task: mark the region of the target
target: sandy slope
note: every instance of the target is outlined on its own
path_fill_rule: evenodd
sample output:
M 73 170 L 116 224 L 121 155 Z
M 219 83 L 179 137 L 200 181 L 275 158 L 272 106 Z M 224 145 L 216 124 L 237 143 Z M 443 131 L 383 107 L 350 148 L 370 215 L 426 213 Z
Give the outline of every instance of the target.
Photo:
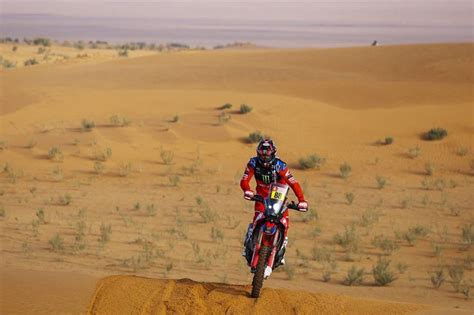
M 256 300 L 249 298 L 249 287 L 214 283 L 199 283 L 189 279 L 175 280 L 162 280 L 125 276 L 113 276 L 101 280 L 98 284 L 89 309 L 88 314 L 115 314 L 119 313 L 134 314 L 161 314 L 165 313 L 182 314 L 273 314 L 277 312 L 283 314 L 403 314 L 412 313 L 426 308 L 425 306 L 375 301 L 325 294 L 313 294 L 301 291 L 292 291 L 281 289 L 264 289 L 260 298 Z
M 309 50 L 260 50 L 189 52 L 162 54 L 139 58 L 104 61 L 100 58 L 78 63 L 50 64 L 7 70 L 0 72 L 0 140 L 4 148 L 0 153 L 0 164 L 9 166 L 0 176 L 0 204 L 6 213 L 0 220 L 2 266 L 28 269 L 74 271 L 102 276 L 110 274 L 127 273 L 162 279 L 190 278 L 202 282 L 226 282 L 241 286 L 250 283 L 250 275 L 240 254 L 242 236 L 252 213 L 250 204 L 242 200 L 238 181 L 246 161 L 254 154 L 254 146 L 245 142 L 245 136 L 258 129 L 277 140 L 280 156 L 289 163 L 295 175 L 304 185 L 306 196 L 319 219 L 291 213 L 290 244 L 287 262 L 293 269 L 274 273 L 265 287 L 435 305 L 452 309 L 470 309 L 474 303 L 453 290 L 450 278 L 436 291 L 431 285 L 430 274 L 437 266 L 463 265 L 465 282 L 473 279 L 474 248 L 465 246 L 461 238 L 461 227 L 474 222 L 473 171 L 468 164 L 473 158 L 473 44 L 454 44 Z M 401 247 L 388 256 L 395 271 L 399 263 L 408 267 L 390 287 L 375 287 L 370 270 L 382 253 L 372 245 L 372 239 L 382 233 Z M 334 244 L 333 237 L 354 221 L 361 240 L 361 252 L 349 262 L 342 248 Z M 335 256 L 337 267 L 328 283 L 322 281 L 323 265 L 312 256 L 313 249 L 326 247 Z M 316 152 L 328 160 L 321 169 L 304 171 L 297 168 L 299 157 Z M 418 224 L 431 231 L 413 246 L 394 236 Z M 361 287 L 342 286 L 346 272 L 353 264 L 366 269 L 366 275 Z M 422 141 L 422 133 L 435 126 L 445 127 L 450 135 L 441 142 Z M 219 124 L 219 106 L 227 102 L 234 103 L 229 123 Z M 113 154 L 104 164 L 104 173 L 96 174 L 94 164 L 107 147 Z M 130 118 L 133 124 L 123 128 L 110 125 L 109 117 L 115 114 Z M 361 222 L 366 209 L 375 209 L 380 217 L 365 227 Z M 61 163 L 48 159 L 48 152 L 53 145 L 59 147 L 65 157 Z M 110 242 L 99 243 L 101 224 L 111 224 Z M 353 170 L 347 181 L 339 177 L 339 165 L 349 162 Z M 53 251 L 49 242 L 58 233 L 65 244 L 61 251 Z M 159 156 L 163 150 L 173 151 L 175 157 L 170 165 L 165 165 Z M 96 127 L 88 133 L 79 129 L 84 118 L 95 121 Z M 250 114 L 240 115 L 235 111 L 242 102 L 255 108 Z M 427 189 L 421 183 L 443 179 L 444 187 Z M 390 146 L 376 145 L 376 140 L 392 135 L 396 141 Z M 422 151 L 417 159 L 408 158 L 407 150 L 416 146 Z M 377 189 L 376 176 L 383 176 L 389 182 L 384 189 Z M 435 166 L 435 174 L 429 178 L 424 169 L 428 161 Z M 37 210 L 44 209 L 45 223 L 37 224 Z M 119 173 L 128 162 L 131 166 L 130 175 L 121 177 Z M 344 195 L 353 191 L 356 200 L 349 206 Z M 222 231 L 222 238 L 213 237 L 212 229 Z M 60 201 L 66 194 L 72 199 L 68 205 Z M 210 221 L 203 218 L 206 211 L 215 215 Z M 458 155 L 459 148 L 467 148 L 467 154 Z M 177 123 L 170 122 L 174 115 L 180 116 Z M 177 176 L 180 181 L 175 187 L 171 182 Z

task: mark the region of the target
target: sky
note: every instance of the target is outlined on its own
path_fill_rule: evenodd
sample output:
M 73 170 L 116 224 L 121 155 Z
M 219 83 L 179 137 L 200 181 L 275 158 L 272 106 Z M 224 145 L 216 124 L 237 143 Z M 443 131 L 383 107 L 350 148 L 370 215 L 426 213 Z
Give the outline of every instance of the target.
M 25 14 L 55 14 L 73 16 L 152 18 L 212 19 L 253 20 L 269 20 L 316 21 L 320 23 L 361 23 L 387 25 L 393 24 L 420 25 L 436 25 L 447 26 L 472 25 L 474 18 L 473 14 L 474 0 L 299 0 L 132 0 L 0 0 L 0 10 L 2 14 L 18 13 Z

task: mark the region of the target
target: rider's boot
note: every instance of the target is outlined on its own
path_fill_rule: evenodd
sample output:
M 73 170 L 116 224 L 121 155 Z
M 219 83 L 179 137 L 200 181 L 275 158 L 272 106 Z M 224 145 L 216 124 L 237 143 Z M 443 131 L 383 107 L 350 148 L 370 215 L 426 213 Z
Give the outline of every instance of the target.
M 246 250 L 247 244 L 251 237 L 253 232 L 253 223 L 250 223 L 248 227 L 248 229 L 244 239 L 243 245 L 243 249 L 241 255 L 245 257 L 246 257 Z

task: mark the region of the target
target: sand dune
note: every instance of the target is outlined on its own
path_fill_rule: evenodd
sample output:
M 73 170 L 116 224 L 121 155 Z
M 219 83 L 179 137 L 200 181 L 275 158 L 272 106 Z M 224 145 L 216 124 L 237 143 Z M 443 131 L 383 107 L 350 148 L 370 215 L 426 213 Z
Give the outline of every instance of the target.
M 326 294 L 313 294 L 301 291 L 293 291 L 281 289 L 264 289 L 259 299 L 249 299 L 249 287 L 244 286 L 196 282 L 189 279 L 173 280 L 163 280 L 126 276 L 112 276 L 99 281 L 87 314 L 162 314 L 167 313 L 180 314 L 273 314 L 277 312 L 283 314 L 407 314 L 426 309 L 426 306 L 411 304 L 404 304 L 362 299 L 355 299 L 350 297 Z
M 0 231 L 2 266 L 44 271 L 75 270 L 100 276 L 126 274 L 101 280 L 91 311 L 114 313 L 118 305 L 134 309 L 155 293 L 160 299 L 149 307 L 160 309 L 163 290 L 175 288 L 169 299 L 178 312 L 192 306 L 204 310 L 229 308 L 246 312 L 252 307 L 265 309 L 274 296 L 284 296 L 303 312 L 308 308 L 335 313 L 354 310 L 363 313 L 375 307 L 392 312 L 412 311 L 412 306 L 393 302 L 434 305 L 452 310 L 472 310 L 472 301 L 455 289 L 447 271 L 451 266 L 463 266 L 463 283 L 472 286 L 474 247 L 461 237 L 464 230 L 474 223 L 473 174 L 474 125 L 473 106 L 473 44 L 444 44 L 331 49 L 261 50 L 257 49 L 168 53 L 128 59 L 96 58 L 78 62 L 53 63 L 0 71 L 0 164 L 3 170 L 0 176 Z M 290 214 L 290 243 L 287 258 L 289 268 L 275 272 L 265 284 L 264 299 L 256 303 L 244 295 L 251 276 L 240 254 L 243 233 L 252 215 L 252 205 L 242 200 L 238 180 L 256 145 L 247 143 L 246 136 L 257 130 L 275 138 L 281 158 L 287 161 L 297 179 L 302 183 L 313 215 Z M 381 257 L 389 259 L 398 279 L 387 287 L 375 286 L 371 270 Z M 360 250 L 352 257 L 333 238 L 352 224 L 356 229 Z M 327 160 L 320 169 L 301 170 L 298 159 L 314 152 Z M 326 266 L 314 252 L 324 248 L 337 263 L 328 282 L 322 281 Z M 360 286 L 343 286 L 347 271 L 354 265 L 366 269 Z M 448 129 L 448 136 L 440 141 L 423 141 L 424 132 L 437 126 Z M 373 243 L 376 236 L 383 236 L 396 247 L 389 254 Z M 445 280 L 439 289 L 434 288 L 430 279 L 436 268 L 443 268 Z M 410 244 L 404 234 L 417 227 L 427 233 Z M 131 124 L 122 128 L 110 122 L 112 114 L 129 119 Z M 347 180 L 340 176 L 340 165 L 346 162 L 353 167 Z M 239 114 L 238 109 L 243 102 L 254 108 L 248 115 Z M 63 159 L 52 159 L 48 155 L 54 146 L 60 149 Z M 96 123 L 89 132 L 81 128 L 83 118 Z M 390 145 L 381 145 L 376 142 L 390 135 L 395 141 Z M 171 152 L 172 160 L 167 164 L 161 157 L 162 152 Z M 361 298 L 389 300 L 394 303 L 356 300 Z M 231 118 L 226 123 L 218 120 L 223 111 Z M 231 110 L 218 109 L 224 103 L 233 103 Z M 103 240 L 104 228 L 110 225 L 111 233 Z M 411 158 L 407 151 L 417 148 L 418 155 Z M 351 205 L 346 198 L 349 192 L 356 197 Z M 378 178 L 386 179 L 386 186 L 379 187 Z M 434 167 L 433 175 L 427 174 L 426 165 Z M 25 299 L 20 293 L 11 299 Z M 149 277 L 135 279 L 132 274 Z

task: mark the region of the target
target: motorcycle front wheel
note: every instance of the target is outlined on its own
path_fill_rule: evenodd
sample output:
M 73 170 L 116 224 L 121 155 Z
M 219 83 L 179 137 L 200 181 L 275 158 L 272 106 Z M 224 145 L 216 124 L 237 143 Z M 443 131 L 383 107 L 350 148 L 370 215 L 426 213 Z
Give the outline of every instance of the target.
M 263 285 L 265 268 L 266 268 L 268 258 L 271 252 L 271 248 L 266 246 L 264 246 L 260 249 L 259 256 L 259 260 L 257 266 L 256 271 L 254 274 L 252 285 L 252 290 L 251 295 L 253 298 L 257 298 L 260 296 L 260 292 Z

